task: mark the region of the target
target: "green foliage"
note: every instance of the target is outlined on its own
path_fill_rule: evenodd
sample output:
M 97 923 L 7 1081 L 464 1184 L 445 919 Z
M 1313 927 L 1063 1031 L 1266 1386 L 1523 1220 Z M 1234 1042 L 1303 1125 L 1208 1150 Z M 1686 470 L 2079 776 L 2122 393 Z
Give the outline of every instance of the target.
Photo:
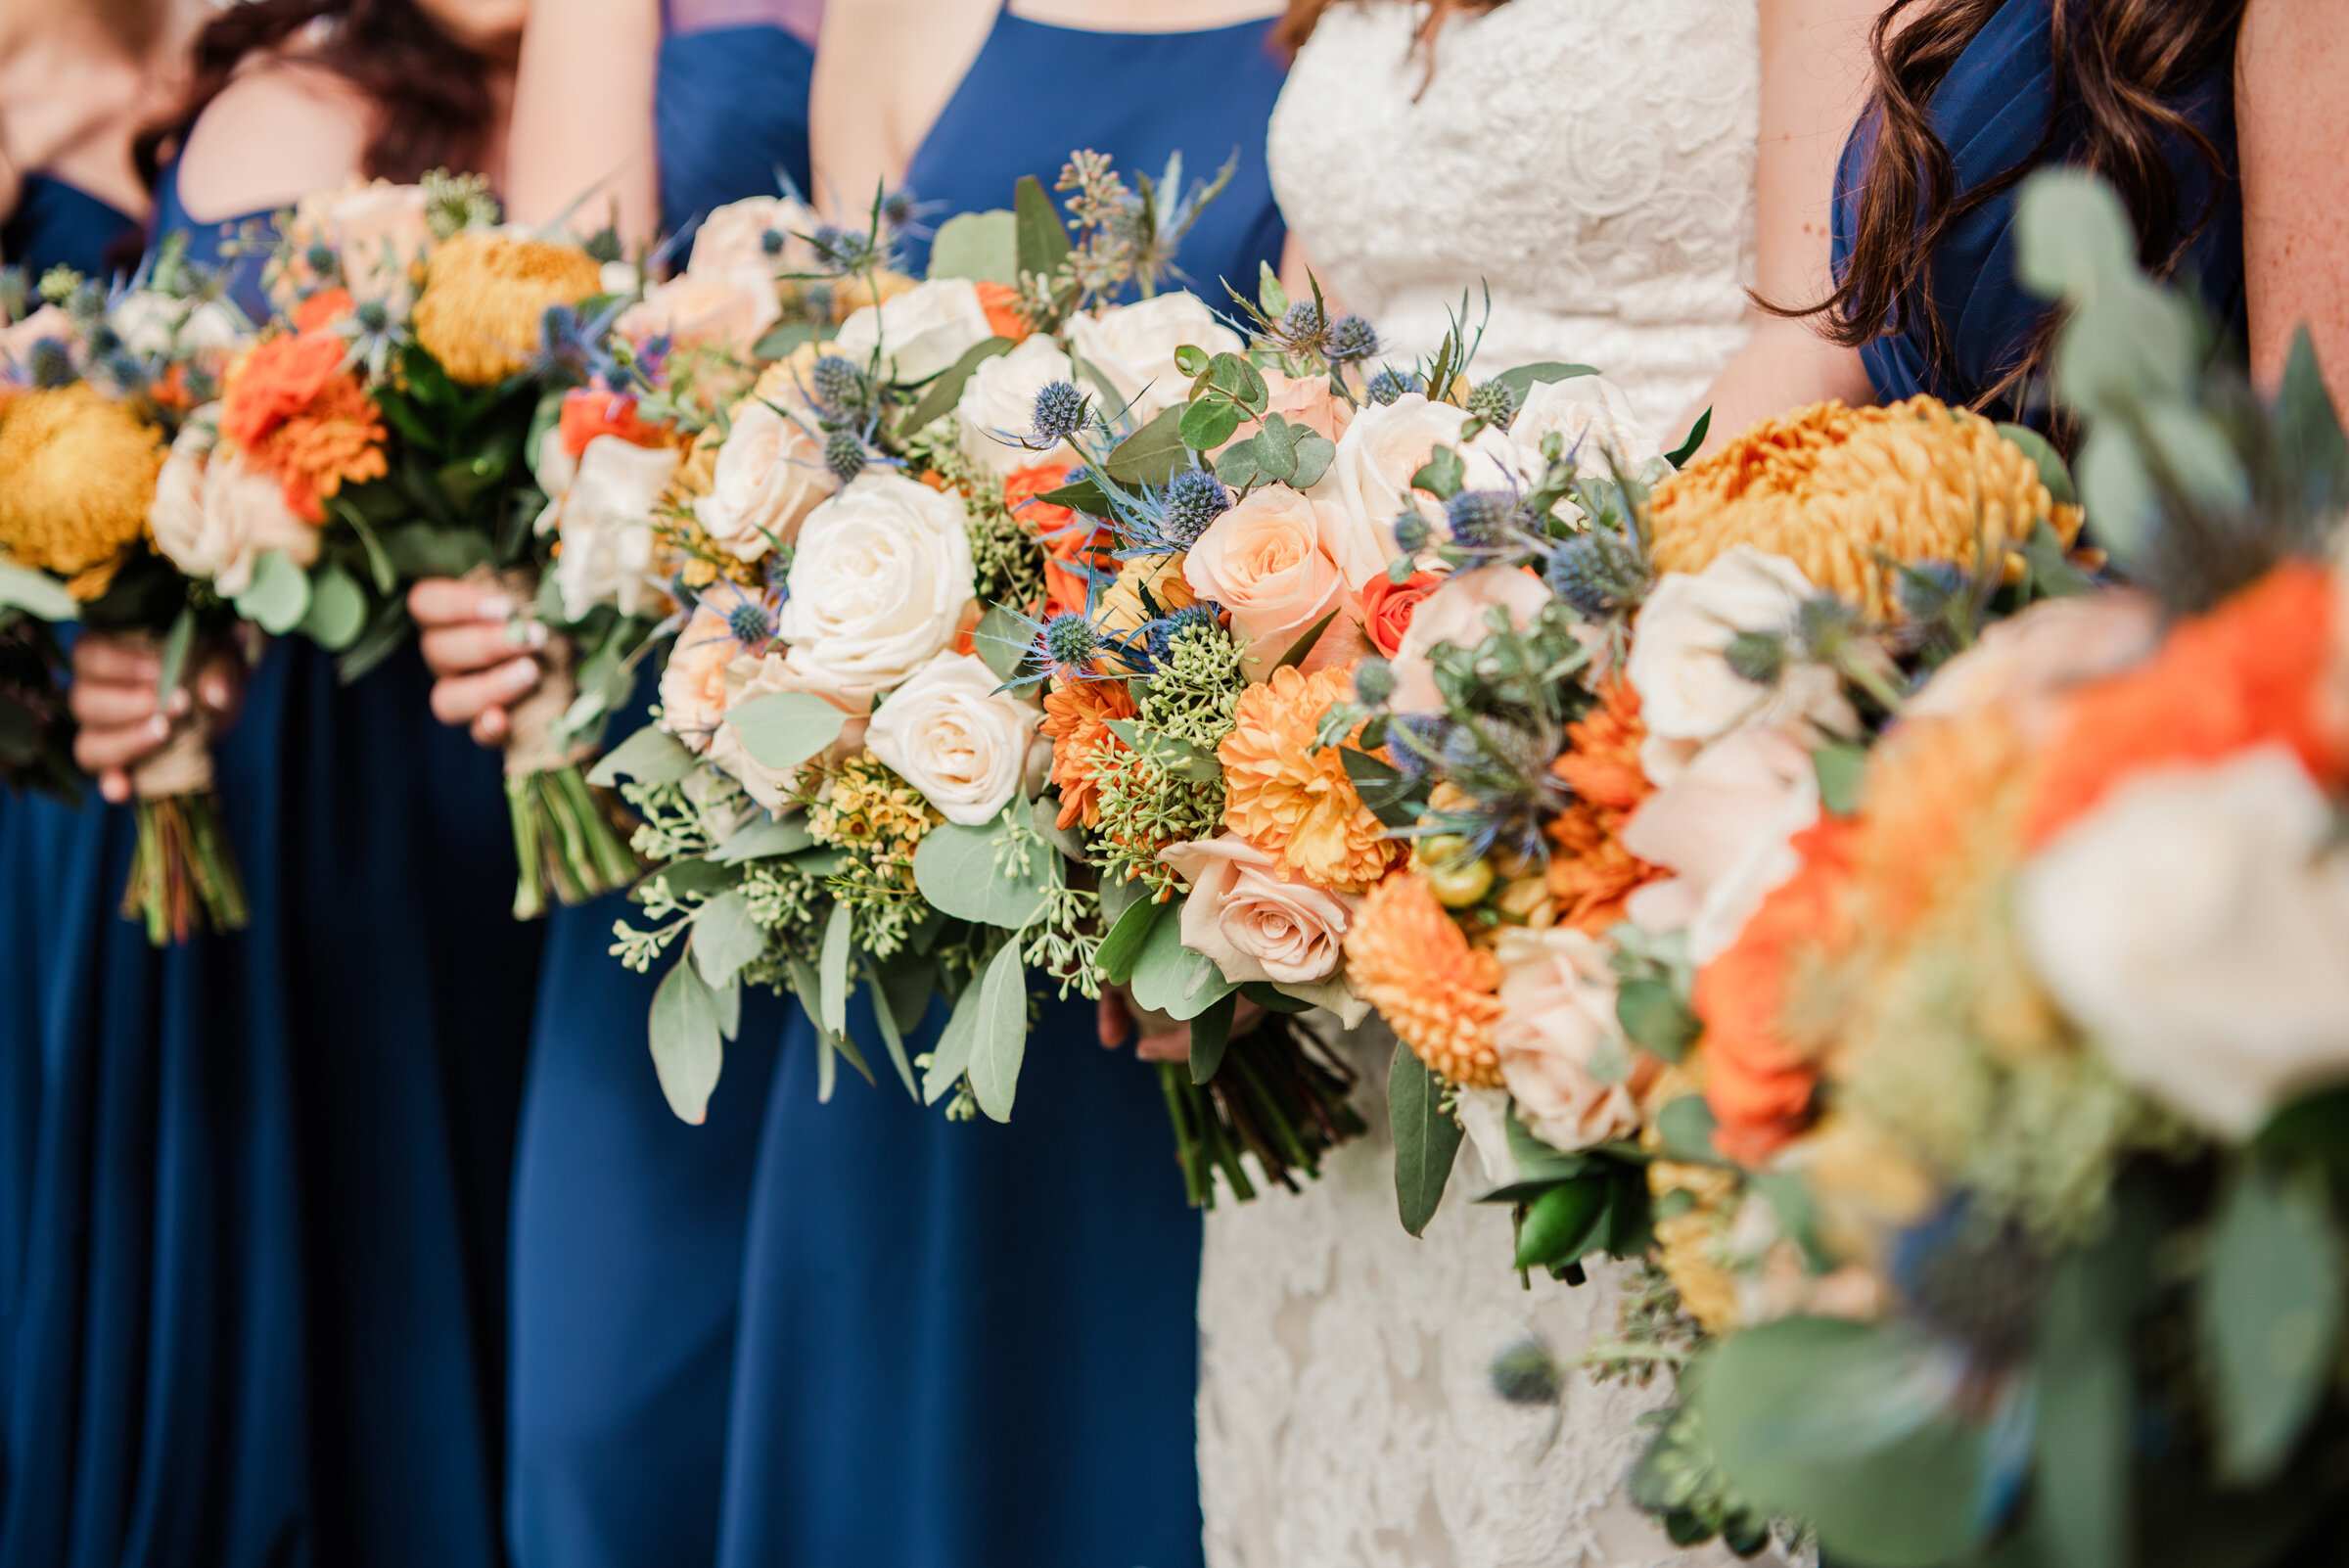
M 1419 1237 L 1437 1211 L 1464 1134 L 1446 1105 L 1444 1082 L 1405 1043 L 1398 1041 L 1390 1066 L 1388 1088 L 1391 1124 L 1396 1145 L 1396 1184 L 1400 1216 L 1405 1231 Z
M 2324 1392 L 2341 1333 L 2345 1257 L 2323 1182 L 2310 1171 L 2288 1174 L 2251 1160 L 2238 1173 L 2221 1208 L 2202 1274 L 2197 1320 L 2202 1346 L 2214 1375 L 2221 1464 L 2228 1479 L 2253 1484 L 2273 1476 L 2288 1458 Z

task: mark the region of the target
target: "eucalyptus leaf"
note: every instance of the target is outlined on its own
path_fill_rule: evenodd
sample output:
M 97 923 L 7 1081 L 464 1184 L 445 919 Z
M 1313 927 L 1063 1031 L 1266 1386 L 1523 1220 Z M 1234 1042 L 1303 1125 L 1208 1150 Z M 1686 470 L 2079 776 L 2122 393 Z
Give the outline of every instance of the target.
M 15 607 L 47 622 L 70 622 L 78 619 L 78 604 L 62 584 L 44 574 L 0 561 L 0 607 Z
M 366 624 L 367 609 L 366 595 L 356 580 L 339 567 L 321 567 L 310 578 L 310 602 L 298 629 L 329 652 L 341 652 L 355 642 Z
M 2101 541 L 2125 560 L 2136 556 L 2160 521 L 2156 489 L 2135 443 L 2123 430 L 2099 423 L 2091 429 L 2081 448 L 2076 470 L 2087 512 Z
M 2255 1161 L 2243 1170 L 2223 1201 L 2199 1285 L 2197 1324 L 2214 1376 L 2221 1467 L 2237 1484 L 2264 1481 L 2283 1464 L 2321 1399 L 2341 1326 L 2344 1262 L 2321 1181 L 2280 1173 Z
M 309 607 L 311 592 L 310 581 L 300 567 L 281 550 L 262 553 L 255 561 L 252 582 L 234 600 L 240 615 L 274 635 L 285 635 L 300 623 Z
M 1713 1142 L 1718 1123 L 1702 1095 L 1687 1094 L 1668 1102 L 1657 1115 L 1657 1130 L 1666 1151 L 1674 1160 L 1697 1164 L 1720 1164 L 1723 1158 Z
M 1308 429 L 1300 429 L 1296 444 L 1296 465 L 1289 482 L 1298 490 L 1308 489 L 1321 482 L 1335 454 L 1336 444 L 1320 433 Z
M 1411 477 L 1410 485 L 1447 501 L 1459 492 L 1465 483 L 1465 465 L 1458 452 L 1450 446 L 1438 446 L 1428 459 Z
M 1859 810 L 1861 791 L 1867 763 L 1867 753 L 1865 747 L 1853 742 L 1828 741 L 1816 748 L 1811 754 L 1823 811 L 1841 817 L 1852 817 Z
M 1169 905 L 1170 914 L 1157 917 L 1143 939 L 1128 981 L 1135 1001 L 1144 1008 L 1185 1022 L 1197 1017 L 1238 987 L 1225 980 L 1213 960 L 1182 945 L 1178 905 Z
M 1517 406 L 1522 407 L 1534 386 L 1600 375 L 1599 371 L 1587 364 L 1544 361 L 1518 366 L 1500 373 L 1493 379 L 1510 391 Z
M 820 1027 L 834 1036 L 846 1036 L 849 992 L 849 966 L 852 914 L 850 903 L 835 900 L 822 937 L 817 972 Z
M 691 953 L 702 979 L 713 989 L 724 987 L 765 948 L 765 933 L 752 916 L 747 896 L 738 889 L 730 889 L 703 902 L 694 913 Z
M 1258 463 L 1254 437 L 1233 442 L 1216 456 L 1212 465 L 1214 473 L 1224 484 L 1234 489 L 1245 490 L 1267 478 Z
M 882 977 L 868 956 L 859 963 L 873 995 L 873 1013 L 892 1065 L 910 1096 L 919 1104 L 921 1097 L 895 1011 L 895 1002 L 888 992 Z
M 2030 1521 L 2045 1560 L 2075 1568 L 2127 1568 L 2132 1434 L 2131 1368 L 2127 1315 L 2113 1312 L 2096 1277 L 2097 1250 L 2083 1249 L 2067 1254 L 2050 1284 L 2040 1322 L 2040 1342 L 2036 1359 L 2038 1430 L 2033 1445 L 2033 1467 L 2038 1483 Z
M 2115 280 L 2137 277 L 2137 232 L 2111 186 L 2088 173 L 2051 168 L 2033 175 L 2024 185 L 2015 210 L 2019 243 L 2015 267 L 2024 285 L 2047 300 L 2092 300 Z
M 1464 1133 L 1455 1120 L 1440 1108 L 1441 1084 L 1408 1045 L 1398 1040 L 1389 1071 L 1389 1108 L 1396 1148 L 1396 1185 L 1402 1224 L 1410 1235 L 1421 1236 L 1440 1203 Z
M 1193 1084 L 1204 1084 L 1210 1082 L 1221 1068 L 1229 1042 L 1239 997 L 1235 992 L 1224 995 L 1191 1022 L 1189 1034 L 1189 1070 Z
M 700 1126 L 706 1119 L 708 1103 L 720 1075 L 724 1051 L 713 996 L 691 962 L 682 960 L 673 966 L 657 990 L 650 1013 L 650 1049 L 659 1082 L 672 1113 L 688 1124 Z
M 677 782 L 690 774 L 700 765 L 700 759 L 668 733 L 649 724 L 604 755 L 588 774 L 588 783 L 611 789 L 624 776 L 649 786 Z
M 957 214 L 941 225 L 932 243 L 928 278 L 960 278 L 1014 287 L 1018 284 L 1018 245 L 1015 214 L 1006 208 Z
M 1051 277 L 1073 247 L 1062 225 L 1061 216 L 1039 180 L 1034 175 L 1022 175 L 1015 187 L 1015 259 L 1020 274 Z
M 767 331 L 753 347 L 752 357 L 755 362 L 767 363 L 787 359 L 805 345 L 830 340 L 836 330 L 830 322 L 816 323 L 788 320 L 778 323 Z
M 1103 466 L 1112 479 L 1128 484 L 1164 484 L 1170 480 L 1176 465 L 1188 454 L 1180 432 L 1183 410 L 1176 406 L 1163 410 L 1132 434 L 1119 442 L 1110 452 Z
M 998 1123 L 1009 1121 L 1027 1042 L 1027 994 L 1018 940 L 1005 941 L 976 987 L 982 993 L 967 1071 L 974 1097 L 983 1113 Z
M 1185 405 L 1175 428 L 1183 446 L 1189 449 L 1204 451 L 1220 446 L 1236 433 L 1244 417 L 1241 410 L 1230 401 L 1215 398 L 1196 401 Z M 1116 477 L 1117 454 L 1113 453 L 1111 472 Z
M 1298 465 L 1298 438 L 1304 427 L 1291 426 L 1281 415 L 1267 414 L 1262 422 L 1254 439 L 1257 463 L 1262 473 L 1272 481 L 1287 484 L 1294 481 Z
M 983 1003 L 983 986 L 976 976 L 966 987 L 956 1001 L 932 1054 L 921 1084 L 924 1104 L 937 1104 L 966 1073 L 976 1044 L 978 1025 Z
M 1625 982 L 1617 992 L 1616 1016 L 1628 1038 L 1635 1044 L 1668 1062 L 1681 1062 L 1703 1029 L 1675 988 L 1662 980 L 1644 979 Z
M 973 632 L 974 648 L 982 661 L 998 679 L 1007 683 L 1018 679 L 1030 637 L 1019 618 L 1001 604 L 989 606 Z
M 749 756 L 763 766 L 780 771 L 793 769 L 829 748 L 846 726 L 848 715 L 818 696 L 803 692 L 777 692 L 757 697 L 729 711 L 725 719 L 735 727 Z
M 738 865 L 760 859 L 784 856 L 810 847 L 814 841 L 803 816 L 795 815 L 780 819 L 761 814 L 735 832 L 708 857 L 721 865 Z
M 948 823 L 933 828 L 915 849 L 914 871 L 917 890 L 929 903 L 952 917 L 1008 930 L 1021 930 L 1043 910 L 1047 896 L 1047 852 L 1040 844 L 1030 851 L 1030 876 L 1017 879 L 998 869 L 998 848 L 1010 830 L 999 821 L 981 828 Z
M 971 376 L 983 362 L 1006 352 L 1015 346 L 1011 339 L 992 337 L 966 350 L 954 364 L 932 380 L 914 404 L 897 426 L 900 434 L 910 436 L 954 410 Z

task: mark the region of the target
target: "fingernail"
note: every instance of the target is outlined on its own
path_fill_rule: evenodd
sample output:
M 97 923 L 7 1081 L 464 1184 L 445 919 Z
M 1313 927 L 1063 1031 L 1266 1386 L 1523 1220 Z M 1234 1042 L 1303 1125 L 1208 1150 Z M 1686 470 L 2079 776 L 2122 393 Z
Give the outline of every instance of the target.
M 146 726 L 147 733 L 159 741 L 168 736 L 171 728 L 170 721 L 164 717 L 160 715 L 150 719 Z
M 167 715 L 175 716 L 185 714 L 190 706 L 191 700 L 190 695 L 184 687 L 171 693 L 164 710 Z
M 550 639 L 551 633 L 549 628 L 542 623 L 534 621 L 529 623 L 529 645 L 534 649 L 544 647 Z
M 229 683 L 224 677 L 217 674 L 208 674 L 201 679 L 202 696 L 207 705 L 216 710 L 223 710 L 228 706 L 231 696 Z
M 516 693 L 529 690 L 538 679 L 538 668 L 533 660 L 518 660 L 506 666 L 505 686 Z
M 126 778 L 116 773 L 109 773 L 100 780 L 100 791 L 102 798 L 111 804 L 118 805 L 128 798 L 129 791 Z
M 484 594 L 477 604 L 477 615 L 481 620 L 501 622 L 512 619 L 517 609 L 511 597 L 502 593 Z
M 504 629 L 505 639 L 510 646 L 535 648 L 544 647 L 549 637 L 548 629 L 541 622 L 514 620 L 506 623 Z

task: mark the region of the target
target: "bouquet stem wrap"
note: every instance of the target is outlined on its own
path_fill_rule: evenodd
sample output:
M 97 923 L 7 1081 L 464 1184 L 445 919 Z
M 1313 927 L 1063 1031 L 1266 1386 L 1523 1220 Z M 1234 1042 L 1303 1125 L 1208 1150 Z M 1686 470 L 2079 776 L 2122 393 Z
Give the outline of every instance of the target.
M 248 907 L 234 856 L 220 816 L 208 729 L 199 717 L 192 716 L 179 722 L 162 748 L 131 768 L 137 835 L 133 860 L 121 906 L 124 917 L 144 920 L 151 943 L 158 946 L 184 943 L 198 930 L 237 931 L 248 923 Z
M 571 642 L 558 635 L 535 655 L 542 670 L 538 686 L 509 710 L 511 727 L 503 751 L 503 769 L 519 873 L 514 907 L 516 918 L 534 919 L 546 912 L 551 897 L 565 905 L 577 904 L 626 885 L 639 871 L 620 816 L 608 798 L 587 782 L 581 765 L 592 749 L 560 738 L 560 722 L 576 696 Z M 520 605 L 530 603 L 537 589 L 533 574 L 510 569 L 496 578 Z
M 1193 1207 L 1214 1207 L 1216 1172 L 1221 1171 L 1241 1202 L 1257 1195 L 1241 1155 L 1253 1152 L 1265 1176 L 1293 1192 L 1301 1189 L 1297 1175 L 1317 1179 L 1322 1155 L 1367 1129 L 1348 1100 L 1355 1075 L 1313 1037 L 1282 1015 L 1272 1015 L 1258 1029 L 1230 1040 L 1219 1068 L 1205 1084 L 1194 1084 L 1186 1063 L 1159 1063 L 1159 1074 L 1174 1133 L 1188 1200 Z

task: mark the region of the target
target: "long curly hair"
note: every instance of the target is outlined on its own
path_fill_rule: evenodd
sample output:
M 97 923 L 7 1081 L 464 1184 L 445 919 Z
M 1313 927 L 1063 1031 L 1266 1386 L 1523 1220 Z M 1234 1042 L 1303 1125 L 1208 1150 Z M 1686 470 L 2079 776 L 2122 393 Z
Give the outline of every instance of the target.
M 141 134 L 133 145 L 139 173 L 153 186 L 163 162 L 177 154 L 200 115 L 228 85 L 243 61 L 285 44 L 313 23 L 328 23 L 323 39 L 304 59 L 344 79 L 370 102 L 375 114 L 361 172 L 398 182 L 413 182 L 433 168 L 475 169 L 481 164 L 494 111 L 486 59 L 442 32 L 412 0 L 243 0 L 224 9 L 200 31 L 194 47 L 188 89 L 172 114 Z
M 1271 31 L 1274 43 L 1293 58 L 1313 33 L 1325 13 L 1346 0 L 1290 0 L 1286 14 Z M 1508 0 L 1431 0 L 1428 13 L 1421 23 L 1416 42 L 1432 76 L 1434 41 L 1443 24 L 1453 15 L 1480 15 L 1497 8 Z
M 1861 185 L 1848 270 L 1826 300 L 1791 308 L 1764 302 L 1774 313 L 1813 317 L 1823 336 L 1848 346 L 1865 346 L 1897 323 L 1919 334 L 1935 365 L 1952 363 L 1948 331 L 1934 300 L 1930 264 L 1947 238 L 1970 214 L 1995 202 L 2045 162 L 2061 142 L 2076 140 L 2066 161 L 2112 182 L 2136 225 L 2142 263 L 2167 275 L 2212 219 L 2217 196 L 2235 177 L 2212 140 L 2180 109 L 2181 100 L 2214 69 L 2232 70 L 2235 35 L 2248 0 L 1892 0 L 1870 31 L 1874 83 L 1863 119 L 1876 138 Z M 2014 168 L 1970 190 L 1958 190 L 1953 156 L 1929 120 L 1932 96 L 1959 58 L 2004 5 L 2038 3 L 2048 11 L 2054 68 L 2040 146 Z M 2172 152 L 2182 145 L 2211 169 L 2214 196 L 2199 211 L 2185 212 Z M 2004 399 L 2045 360 L 2051 322 L 1981 402 Z

